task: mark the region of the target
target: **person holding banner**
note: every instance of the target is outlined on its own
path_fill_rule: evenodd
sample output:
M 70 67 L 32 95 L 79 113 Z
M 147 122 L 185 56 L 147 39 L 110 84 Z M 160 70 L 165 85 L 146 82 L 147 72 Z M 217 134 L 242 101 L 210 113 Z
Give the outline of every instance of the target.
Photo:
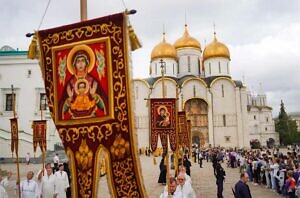
M 161 193 L 160 198 L 182 198 L 183 196 L 181 192 L 180 191 L 176 191 L 177 187 L 177 182 L 175 178 L 174 177 L 170 177 L 170 188 L 169 186 L 170 194 L 169 196 L 168 192 L 168 187 L 167 185 L 164 189 L 164 191 L 165 192 Z

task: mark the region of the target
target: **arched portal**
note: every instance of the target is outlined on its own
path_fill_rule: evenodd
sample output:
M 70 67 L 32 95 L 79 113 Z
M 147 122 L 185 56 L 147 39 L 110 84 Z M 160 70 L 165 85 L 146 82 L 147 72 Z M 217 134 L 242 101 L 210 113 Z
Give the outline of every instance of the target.
M 192 141 L 193 144 L 197 144 L 201 146 L 208 145 L 209 141 L 208 137 L 208 105 L 206 101 L 200 98 L 193 98 L 186 101 L 184 106 L 184 110 L 185 110 L 187 115 L 187 119 L 191 120 Z

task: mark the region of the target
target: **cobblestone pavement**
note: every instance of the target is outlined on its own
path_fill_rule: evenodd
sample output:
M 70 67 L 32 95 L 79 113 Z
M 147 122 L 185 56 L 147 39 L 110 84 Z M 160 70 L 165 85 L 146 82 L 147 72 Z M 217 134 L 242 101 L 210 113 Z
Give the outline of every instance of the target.
M 203 168 L 200 168 L 198 164 L 192 162 L 191 172 L 192 176 L 192 184 L 198 198 L 216 198 L 217 190 L 215 182 L 215 178 L 213 172 L 212 163 L 204 161 Z M 163 190 L 164 186 L 157 183 L 158 178 L 159 174 L 159 163 L 161 158 L 159 157 L 156 159 L 157 163 L 155 166 L 153 162 L 153 157 L 140 156 L 140 159 L 142 172 L 142 176 L 144 180 L 144 184 L 148 198 L 154 198 L 158 197 Z M 232 198 L 233 196 L 231 189 L 238 180 L 239 178 L 239 173 L 238 169 L 227 168 L 225 162 L 222 165 L 226 172 L 226 179 L 224 185 L 224 190 L 223 194 L 224 198 Z M 256 186 L 249 182 L 249 187 L 250 187 L 253 198 L 268 198 L 281 197 L 269 189 L 267 189 L 263 186 Z M 98 197 L 103 198 L 107 198 L 111 197 L 107 186 L 106 177 L 100 177 Z M 29 164 L 31 165 L 20 164 L 20 168 L 21 180 L 25 178 L 27 171 L 32 170 L 36 172 L 41 168 L 41 164 Z M 16 168 L 15 164 L 0 164 L 0 168 L 3 170 L 10 170 L 14 172 L 12 180 L 16 180 Z M 10 197 L 17 197 L 13 190 L 11 186 L 8 191 Z

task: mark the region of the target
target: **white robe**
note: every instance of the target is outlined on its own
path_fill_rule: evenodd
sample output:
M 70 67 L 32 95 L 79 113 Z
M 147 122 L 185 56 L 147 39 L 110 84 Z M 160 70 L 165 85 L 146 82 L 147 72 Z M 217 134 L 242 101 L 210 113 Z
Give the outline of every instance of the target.
M 186 182 L 185 183 L 183 186 L 179 185 L 177 185 L 176 192 L 174 193 L 182 193 L 182 197 L 185 198 L 196 198 L 196 195 L 190 183 Z
M 43 198 L 53 198 L 55 193 L 55 179 L 56 179 L 54 175 L 53 174 L 49 175 L 51 176 L 45 175 L 42 177 L 41 186 L 41 194 Z
M 6 192 L 5 188 L 1 185 L 0 186 L 0 198 L 8 198 L 7 192 Z
M 57 198 L 66 198 L 66 193 L 65 188 L 66 190 L 69 186 L 69 182 L 67 173 L 64 171 L 58 171 L 56 172 L 55 173 L 55 191 L 57 194 Z
M 41 197 L 39 195 L 39 191 L 37 183 L 33 180 L 26 180 L 22 181 L 20 185 L 21 193 L 21 197 L 24 198 L 37 198 Z

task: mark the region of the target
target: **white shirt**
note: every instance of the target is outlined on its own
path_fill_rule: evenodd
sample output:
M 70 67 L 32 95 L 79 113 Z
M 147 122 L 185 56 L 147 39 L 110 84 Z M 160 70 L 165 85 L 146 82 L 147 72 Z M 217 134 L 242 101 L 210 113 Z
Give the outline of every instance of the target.
M 39 191 L 37 183 L 33 180 L 26 180 L 22 181 L 20 185 L 21 193 L 21 197 L 24 198 L 37 198 L 41 197 L 39 195 Z
M 43 198 L 53 198 L 55 193 L 55 179 L 56 179 L 54 175 L 52 173 L 51 175 L 47 176 L 49 175 L 45 175 L 42 177 L 41 186 L 41 194 Z
M 59 163 L 59 158 L 56 154 L 53 158 L 54 163 Z

